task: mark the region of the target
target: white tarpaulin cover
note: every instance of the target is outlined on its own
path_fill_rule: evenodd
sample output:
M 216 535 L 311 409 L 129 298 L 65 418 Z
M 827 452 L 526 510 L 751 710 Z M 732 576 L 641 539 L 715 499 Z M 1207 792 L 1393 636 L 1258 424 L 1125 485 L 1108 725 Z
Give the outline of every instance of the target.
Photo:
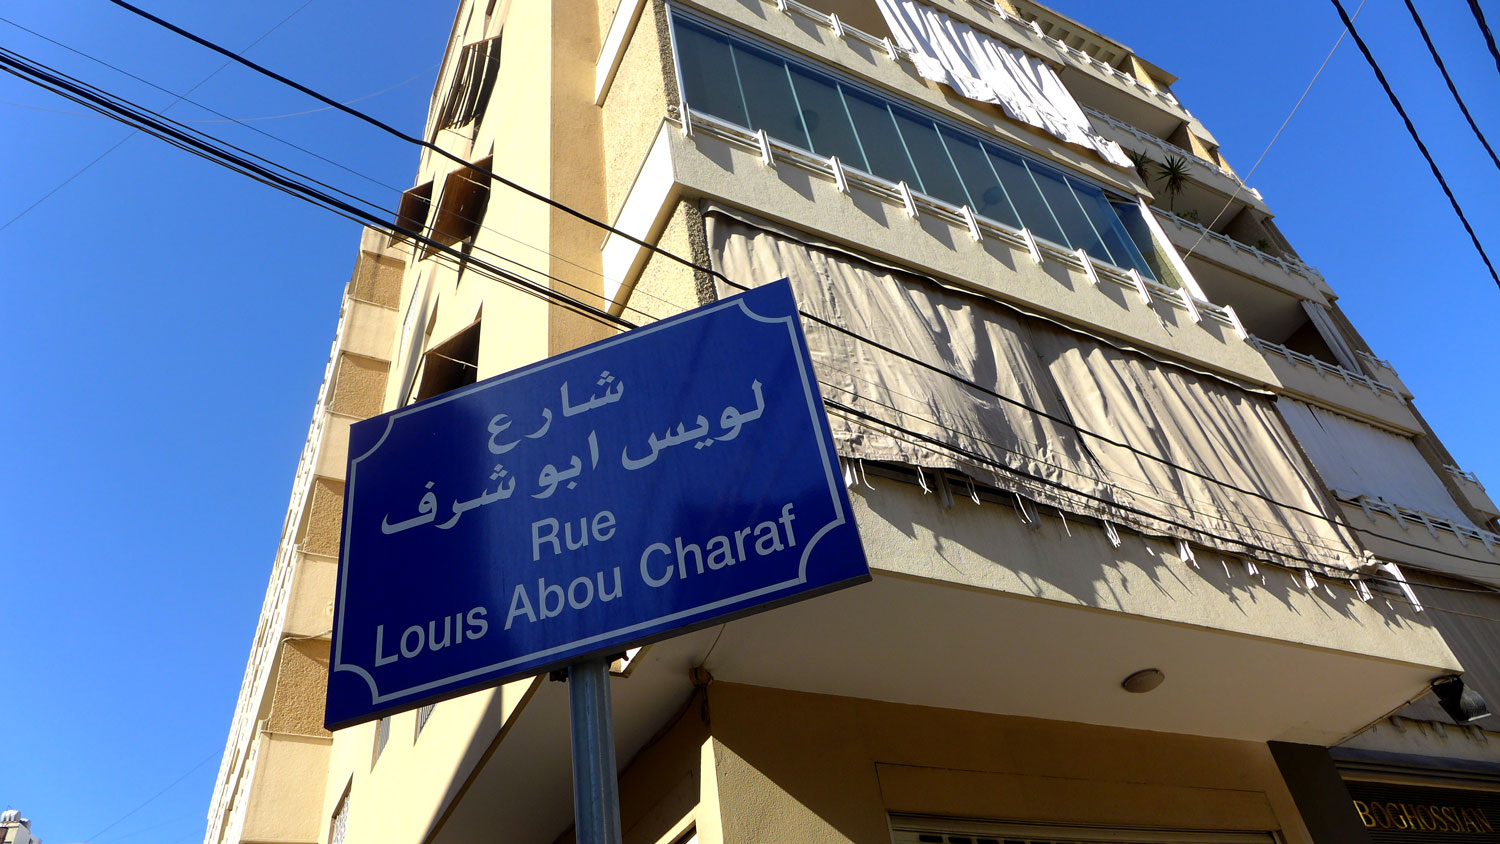
M 958 470 L 978 481 L 1046 504 L 1243 556 L 1347 568 L 1366 562 L 1346 528 L 1336 522 L 1270 401 L 1224 382 L 1170 366 L 922 278 L 864 261 L 828 245 L 714 208 L 707 215 L 710 252 L 724 276 L 749 288 L 790 276 L 804 318 L 804 328 L 841 455 Z M 1192 471 L 1185 471 L 1083 432 L 1092 432 Z M 874 338 L 891 352 L 858 338 Z M 819 324 L 821 319 L 850 333 Z
M 1474 527 L 1410 439 L 1335 413 L 1284 397 L 1278 400 L 1278 407 L 1324 481 L 1341 498 L 1353 499 L 1362 496 L 1451 520 L 1463 526 Z
M 964 97 L 998 105 L 1013 119 L 1044 130 L 1062 140 L 1096 150 L 1106 161 L 1124 168 L 1132 163 L 1117 143 L 1098 134 L 1076 101 L 1063 85 L 1058 76 L 1045 62 L 986 35 L 934 8 L 909 0 L 876 0 L 898 46 L 910 52 L 916 67 L 922 77 L 948 85 Z

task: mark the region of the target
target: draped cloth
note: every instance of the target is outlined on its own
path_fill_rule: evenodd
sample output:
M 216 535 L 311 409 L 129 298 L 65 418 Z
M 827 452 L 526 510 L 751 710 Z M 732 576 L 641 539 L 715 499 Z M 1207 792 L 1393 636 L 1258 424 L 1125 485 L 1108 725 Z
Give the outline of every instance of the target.
M 1121 167 L 1131 167 L 1131 161 L 1116 142 L 1100 135 L 1051 67 L 1039 59 L 1012 48 L 931 7 L 912 0 L 876 0 L 898 46 L 909 52 L 921 77 L 947 85 L 966 98 L 997 104 L 1010 118 L 1041 129 L 1062 140 L 1094 150 L 1107 161 Z
M 1283 397 L 1276 404 L 1324 481 L 1340 498 L 1353 499 L 1361 496 L 1447 519 L 1465 527 L 1474 527 L 1410 438 L 1388 432 L 1346 416 Z
M 793 285 L 835 441 L 842 456 L 959 471 L 973 480 L 1057 508 L 1252 559 L 1349 570 L 1366 562 L 1365 555 L 1321 491 L 1270 399 L 1223 380 L 1177 367 L 969 293 L 852 255 L 841 248 L 740 212 L 711 205 L 706 210 L 709 246 L 716 268 L 735 284 L 753 287 L 787 277 Z M 738 292 L 720 282 L 722 296 Z

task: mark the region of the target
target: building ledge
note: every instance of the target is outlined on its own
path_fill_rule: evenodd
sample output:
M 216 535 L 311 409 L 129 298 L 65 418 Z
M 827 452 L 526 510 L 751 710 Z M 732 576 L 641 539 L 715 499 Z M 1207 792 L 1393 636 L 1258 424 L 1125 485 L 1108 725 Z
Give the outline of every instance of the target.
M 699 197 L 749 209 L 792 227 L 851 245 L 860 252 L 974 292 L 1008 302 L 1041 316 L 1116 337 L 1133 347 L 1190 361 L 1260 385 L 1276 383 L 1260 352 L 1243 341 L 1248 338 L 1231 308 L 1220 307 L 1052 244 L 917 192 L 785 145 L 690 109 L 685 129 L 680 120 L 665 119 L 621 211 L 618 227 L 647 241 L 662 228 L 680 196 Z M 612 306 L 620 310 L 647 257 L 647 250 L 615 234 L 605 241 L 605 274 L 620 282 Z

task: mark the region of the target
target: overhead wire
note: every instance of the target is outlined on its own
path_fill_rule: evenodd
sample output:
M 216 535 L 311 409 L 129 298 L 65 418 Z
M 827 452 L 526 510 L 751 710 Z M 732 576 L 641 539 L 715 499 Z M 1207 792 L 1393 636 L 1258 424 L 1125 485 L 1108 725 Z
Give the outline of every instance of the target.
M 241 124 L 250 131 L 401 196 L 405 193 L 401 188 L 388 184 L 298 144 L 254 126 L 247 125 L 244 120 L 231 117 L 203 103 L 190 99 L 186 93 L 180 94 L 113 64 L 4 17 L 0 15 L 0 21 L 115 72 L 175 98 L 174 103 L 183 102 L 223 118 L 225 123 Z M 499 229 L 484 225 L 480 219 L 457 214 L 459 221 L 473 224 L 478 230 L 491 232 L 528 248 L 532 248 L 584 271 L 599 275 L 601 279 L 610 280 L 604 274 L 526 243 Z M 525 264 L 517 259 L 476 245 L 474 249 L 576 289 L 592 295 L 592 291 Z M 379 209 L 392 219 L 395 215 L 390 209 L 332 186 L 320 180 L 314 180 L 320 185 Z M 219 121 L 190 121 L 167 118 L 163 112 L 158 115 L 186 129 L 194 125 L 212 124 Z M 457 170 L 463 180 L 488 189 L 488 183 L 470 179 Z M 648 317 L 649 313 L 628 305 L 624 308 Z M 488 61 L 498 61 L 495 57 L 486 56 Z M 230 144 L 236 149 L 243 151 L 240 147 Z M 263 161 L 269 160 L 257 155 Z
M 0 226 L 0 233 L 7 229 L 100 162 L 133 137 L 133 132 L 127 134 L 54 187 L 12 217 Z M 303 3 L 239 51 L 246 51 L 258 44 L 306 8 L 314 0 L 304 0 Z M 203 78 L 184 93 L 183 97 L 205 84 L 232 63 L 227 61 L 218 68 Z M 177 103 L 182 97 L 163 108 L 163 112 Z
M 1470 237 L 1476 249 L 1496 284 L 1500 287 L 1500 274 L 1485 251 L 1482 244 L 1433 157 L 1422 140 L 1415 126 L 1391 87 L 1384 73 L 1354 26 L 1340 0 L 1331 0 L 1359 50 L 1374 73 L 1379 83 L 1403 122 L 1409 134 L 1415 143 Z
M 142 16 L 255 70 L 271 77 L 400 138 L 437 152 L 467 168 L 476 170 L 529 196 L 601 228 L 624 237 L 640 246 L 698 271 L 707 273 L 733 287 L 743 290 L 748 288 L 729 279 L 715 269 L 702 266 L 595 219 L 580 211 L 515 183 L 420 139 L 413 138 L 363 113 L 338 103 L 312 90 L 241 57 L 229 53 L 223 48 L 119 0 L 110 1 Z M 994 391 L 935 365 L 906 354 L 873 340 L 804 312 L 803 316 L 859 341 L 864 342 L 975 389 L 1066 426 L 1078 432 L 1200 478 L 1214 484 L 1265 500 L 1269 503 L 1350 528 L 1328 515 L 1274 499 L 1258 491 L 1246 489 L 1187 467 L 1081 427 L 1069 419 L 1056 416 Z M 581 307 L 586 315 L 617 327 L 634 327 L 634 324 L 561 294 L 547 295 L 555 292 L 544 288 L 543 297 L 566 303 L 575 310 Z M 416 234 L 366 214 L 360 214 L 355 217 L 379 229 L 400 232 L 404 235 Z M 439 251 L 454 259 L 473 261 L 472 257 L 446 247 L 440 247 Z M 1430 549 L 1355 527 L 1355 530 L 1379 536 L 1390 541 L 1426 550 Z M 1472 558 L 1448 554 L 1468 561 Z M 510 273 L 499 272 L 509 280 Z
M 1246 189 L 1245 181 L 1252 177 L 1300 108 L 1341 44 L 1348 31 L 1347 28 L 1341 32 L 1294 105 L 1254 163 L 1242 178 L 1236 178 L 1236 186 L 1213 219 L 1205 226 L 1192 246 L 1186 250 L 1184 257 L 1191 257 L 1199 245 L 1227 211 L 1242 190 Z M 1354 13 L 1354 18 L 1358 17 L 1367 0 L 1362 0 Z
M 41 85 L 77 103 L 120 118 L 131 125 L 146 129 L 167 142 L 212 161 L 220 161 L 235 170 L 293 195 L 308 199 L 378 229 L 401 231 L 404 235 L 423 241 L 427 248 L 457 256 L 461 253 L 420 233 L 407 230 L 367 211 L 253 161 L 217 147 L 203 138 L 211 137 L 185 127 L 169 125 L 170 121 L 119 98 L 113 98 L 63 74 L 54 73 L 4 48 L 0 48 L 0 70 Z M 605 322 L 635 326 L 595 307 L 556 293 L 546 286 L 465 255 L 466 260 L 486 267 L 516 285 L 543 298 L 555 300 L 570 310 Z
M 1442 75 L 1447 87 L 1473 132 L 1491 158 L 1496 167 L 1500 169 L 1500 160 L 1477 124 L 1458 91 L 1455 84 L 1435 46 L 1412 0 L 1403 0 L 1434 62 Z
M 1498 71 L 1500 71 L 1500 48 L 1497 48 L 1496 40 L 1487 23 L 1484 13 L 1478 0 L 1468 0 L 1468 4 L 1478 27 L 1495 62 Z

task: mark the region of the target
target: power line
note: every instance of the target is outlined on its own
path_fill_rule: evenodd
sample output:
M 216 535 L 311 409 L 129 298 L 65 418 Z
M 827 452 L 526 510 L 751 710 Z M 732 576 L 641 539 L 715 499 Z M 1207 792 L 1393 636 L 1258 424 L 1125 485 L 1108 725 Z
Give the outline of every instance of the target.
M 1497 71 L 1500 71 L 1500 50 L 1497 46 L 1496 41 L 1487 23 L 1481 7 L 1477 0 L 1469 0 L 1468 4 L 1479 28 L 1486 42 L 1488 48 L 1496 63 Z
M 490 272 L 495 280 L 520 286 L 541 297 L 551 299 L 574 311 L 604 323 L 620 327 L 635 327 L 634 324 L 592 306 L 540 285 L 536 285 L 485 263 L 476 261 L 471 256 L 435 242 L 419 233 L 408 230 L 398 224 L 394 225 L 367 212 L 354 207 L 305 186 L 287 182 L 285 178 L 273 173 L 269 175 L 256 165 L 246 163 L 243 159 L 220 151 L 204 152 L 200 146 L 189 142 L 184 147 L 178 132 L 167 129 L 160 137 L 191 152 L 216 161 L 306 200 L 323 206 L 378 229 L 396 232 L 423 242 L 429 248 L 461 263 L 472 262 Z M 1097 438 L 1106 443 L 1194 476 L 1213 484 L 1264 500 L 1276 506 L 1324 520 L 1336 525 L 1343 524 L 1323 513 L 1314 511 L 1274 499 L 1258 491 L 1245 489 L 1223 480 L 1205 474 L 1095 432 L 1082 428 L 1069 419 L 1053 415 L 1001 394 L 956 374 L 880 343 L 874 340 L 810 314 L 802 313 L 803 317 L 894 355 L 914 364 L 921 366 L 1000 400 L 1017 406 L 1030 412 L 1059 423 L 1081 434 Z M 490 173 L 495 179 L 543 202 L 602 228 L 622 235 L 642 246 L 695 270 L 707 273 L 733 287 L 743 290 L 748 288 L 744 285 L 732 281 L 716 270 L 702 266 L 613 228 L 551 198 L 543 196 Z M 313 96 L 332 103 L 333 106 L 357 116 L 413 143 L 432 148 L 430 144 L 404 135 L 398 131 L 382 124 L 377 120 L 312 92 Z M 447 157 L 479 172 L 490 172 L 439 149 Z M 238 61 L 282 80 L 283 78 L 262 69 L 247 60 L 234 57 Z M 1383 536 L 1389 541 L 1427 550 L 1435 550 Z M 127 121 L 146 119 L 138 115 L 134 117 L 121 117 Z M 301 85 L 286 80 L 286 84 L 303 90 Z M 1446 555 L 1468 560 L 1469 558 L 1437 551 Z M 153 115 L 153 113 L 135 107 L 144 115 Z M 116 4 L 132 8 L 118 0 L 110 0 Z M 177 28 L 163 22 L 165 26 L 177 32 Z M 1378 535 L 1359 528 L 1352 528 L 1357 531 Z M 96 106 L 88 102 L 83 103 L 92 108 Z M 194 36 L 189 36 L 193 40 L 202 42 Z M 1196 526 L 1182 526 L 1197 530 Z M 215 156 L 215 152 L 221 155 L 222 159 Z M 218 141 L 228 146 L 227 142 Z M 288 172 L 295 172 L 283 167 Z
M 1345 26 L 1376 76 L 1378 81 L 1402 120 L 1408 132 L 1420 151 L 1471 239 L 1475 248 L 1498 286 L 1500 286 L 1500 274 L 1490 260 L 1474 230 L 1433 158 L 1369 49 L 1358 33 L 1339 0 L 1331 0 Z M 1475 6 L 1477 16 L 1477 5 L 1471 0 L 1471 6 Z
M 85 839 L 86 842 L 91 842 L 99 836 L 116 826 L 142 809 L 185 780 L 221 751 L 214 750 L 166 786 L 97 832 Z
M 1208 224 L 1192 246 L 1186 252 L 1184 257 L 1190 257 L 1219 220 L 1232 204 L 1234 200 L 1245 187 L 1244 182 L 1252 177 L 1293 118 L 1341 44 L 1348 29 L 1342 31 L 1290 111 L 1264 149 L 1242 179 L 1236 179 L 1236 185 L 1234 190 L 1216 215 Z M 1356 19 L 1365 5 L 1366 0 L 1362 0 L 1353 15 Z
M 2 232 L 96 165 L 130 139 L 136 133 L 132 131 L 127 134 L 43 195 L 0 226 Z M 293 18 L 309 5 L 314 0 L 305 0 L 301 5 L 243 48 L 240 52 L 248 51 Z M 232 62 L 227 61 L 218 68 L 203 78 L 163 109 L 163 112 L 169 109 L 229 66 Z
M 169 125 L 170 121 L 125 100 L 105 94 L 63 74 L 53 72 L 4 48 L 0 48 L 0 69 L 54 91 L 67 98 L 150 132 L 165 141 L 208 160 L 216 162 L 284 191 L 381 230 L 397 232 L 422 242 L 428 249 L 449 254 L 482 266 L 514 285 L 542 298 L 551 299 L 575 312 L 607 323 L 635 327 L 633 324 L 525 278 L 465 255 L 449 246 L 395 224 L 320 190 L 296 181 L 294 171 L 281 167 L 289 176 L 214 145 L 211 141 L 233 147 L 227 143 L 179 125 Z
M 381 188 L 391 191 L 399 196 L 403 194 L 403 189 L 386 183 L 311 150 L 247 123 L 243 120 L 231 117 L 207 105 L 191 99 L 185 94 L 179 94 L 118 66 L 59 41 L 0 15 L 0 21 L 12 26 L 108 69 L 176 98 L 173 103 L 183 102 L 223 118 L 225 123 L 236 123 L 253 132 L 343 171 Z M 582 270 L 605 278 L 603 274 L 519 240 L 502 231 L 482 224 L 481 218 L 456 215 L 461 222 L 473 224 L 478 230 L 491 232 L 521 245 L 530 247 Z M 593 292 L 498 252 L 475 246 L 475 250 L 495 257 L 589 295 Z M 394 216 L 394 212 L 377 202 L 373 202 L 303 174 L 298 174 L 315 183 L 379 210 L 387 216 Z M 186 130 L 190 130 L 206 137 L 210 137 L 200 130 L 190 129 L 192 125 L 212 124 L 222 121 L 185 121 L 166 118 L 164 112 L 149 112 Z M 219 141 L 225 145 L 255 157 L 264 162 L 271 163 L 268 159 L 225 141 Z M 468 178 L 460 172 L 460 177 L 472 184 L 487 188 L 489 184 Z M 632 311 L 643 316 L 651 316 L 634 306 L 625 306 L 624 310 Z M 493 57 L 486 57 L 487 61 L 498 61 Z M 135 106 L 143 111 L 149 111 L 142 107 Z M 330 110 L 325 108 L 312 111 Z M 289 168 L 281 168 L 292 173 Z
M 1500 160 L 1475 121 L 1461 97 L 1424 24 L 1411 0 L 1405 0 L 1405 4 L 1449 90 L 1471 129 L 1493 161 L 1497 168 L 1500 168 Z

